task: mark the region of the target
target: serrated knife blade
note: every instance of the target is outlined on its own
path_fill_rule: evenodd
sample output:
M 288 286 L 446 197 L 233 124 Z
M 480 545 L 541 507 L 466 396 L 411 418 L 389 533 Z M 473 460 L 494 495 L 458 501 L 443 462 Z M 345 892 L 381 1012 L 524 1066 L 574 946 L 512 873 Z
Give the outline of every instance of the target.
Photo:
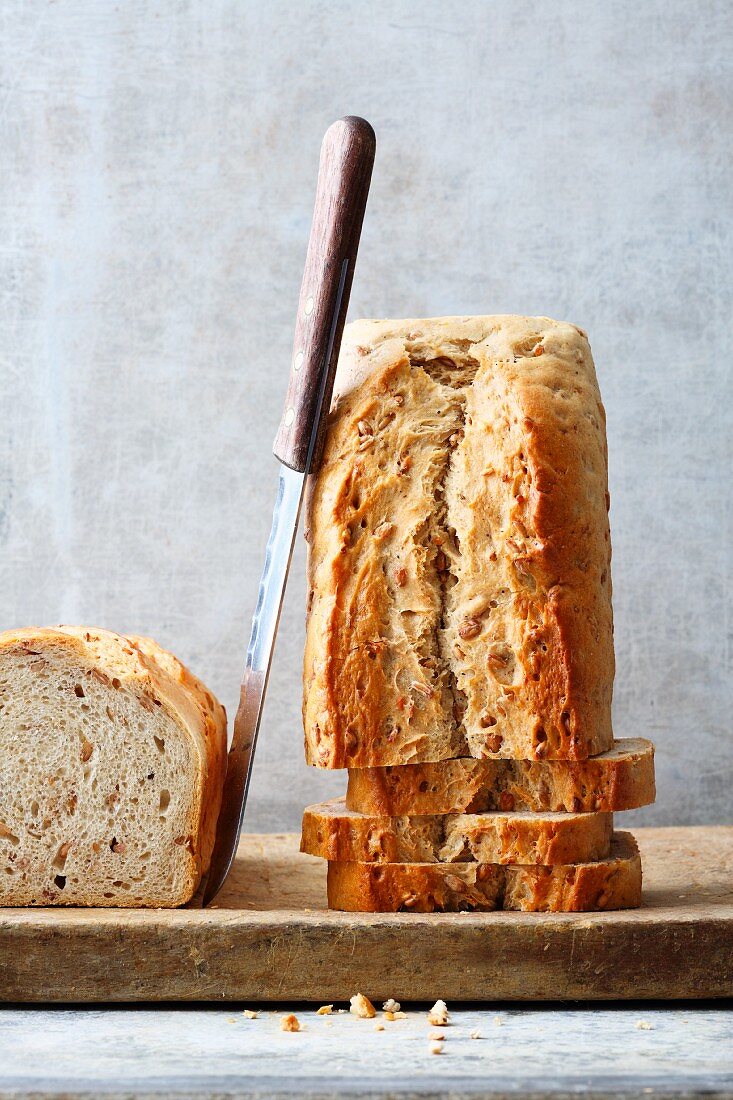
M 315 206 L 297 317 L 293 359 L 284 413 L 273 448 L 281 463 L 278 489 L 250 637 L 238 710 L 236 715 L 213 853 L 203 896 L 204 907 L 218 894 L 233 863 L 241 831 L 270 668 L 307 479 L 317 465 L 323 445 L 324 432 L 374 160 L 375 138 L 371 125 L 362 119 L 349 115 L 330 126 L 322 142 Z

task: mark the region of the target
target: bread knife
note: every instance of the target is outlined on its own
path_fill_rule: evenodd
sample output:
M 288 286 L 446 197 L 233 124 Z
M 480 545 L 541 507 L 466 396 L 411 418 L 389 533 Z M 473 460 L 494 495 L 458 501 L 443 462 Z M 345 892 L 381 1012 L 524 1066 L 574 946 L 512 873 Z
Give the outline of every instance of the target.
M 371 125 L 360 117 L 347 116 L 330 125 L 322 142 L 314 211 L 296 321 L 292 364 L 283 416 L 272 448 L 280 466 L 278 489 L 255 612 L 253 617 L 238 710 L 235 719 L 215 843 L 203 897 L 204 907 L 219 893 L 233 862 L 241 831 L 267 682 L 308 474 L 315 471 L 322 452 L 327 417 L 375 155 L 376 139 Z

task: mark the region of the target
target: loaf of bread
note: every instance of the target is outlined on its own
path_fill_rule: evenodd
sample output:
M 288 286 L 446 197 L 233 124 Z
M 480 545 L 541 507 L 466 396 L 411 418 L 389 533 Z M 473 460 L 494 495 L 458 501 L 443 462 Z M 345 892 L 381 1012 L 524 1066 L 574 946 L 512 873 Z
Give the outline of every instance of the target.
M 576 813 L 624 811 L 653 803 L 655 797 L 654 747 L 648 739 L 618 739 L 610 751 L 584 761 L 490 760 L 479 761 L 469 758 L 401 766 L 349 770 L 346 808 L 364 814 L 392 817 L 405 815 L 450 814 L 474 814 L 497 810 L 546 812 L 569 811 Z
M 106 630 L 65 627 L 49 629 L 34 628 L 0 633 L 0 905 L 179 906 L 191 899 L 210 860 L 226 765 L 226 718 L 223 708 L 196 677 L 148 638 L 119 636 Z
M 330 862 L 328 868 L 328 905 L 333 909 L 364 912 L 451 912 L 465 910 L 511 910 L 529 912 L 568 912 L 622 909 L 639 906 L 641 899 L 641 864 L 637 845 L 630 833 L 615 833 L 609 858 L 596 862 L 549 866 L 529 866 L 474 863 L 440 864 L 345 862 Z
M 306 808 L 302 825 L 301 851 L 333 861 L 388 863 L 429 863 L 536 864 L 549 865 L 596 861 L 609 856 L 614 817 L 609 813 L 533 813 L 529 812 L 378 817 L 347 810 L 342 798 Z
M 307 760 L 316 766 L 361 768 L 440 761 L 458 757 L 578 761 L 612 749 L 611 702 L 614 675 L 605 421 L 589 346 L 581 329 L 544 318 L 490 316 L 425 320 L 357 322 L 346 328 L 326 449 L 308 504 L 309 610 L 304 669 L 304 718 Z

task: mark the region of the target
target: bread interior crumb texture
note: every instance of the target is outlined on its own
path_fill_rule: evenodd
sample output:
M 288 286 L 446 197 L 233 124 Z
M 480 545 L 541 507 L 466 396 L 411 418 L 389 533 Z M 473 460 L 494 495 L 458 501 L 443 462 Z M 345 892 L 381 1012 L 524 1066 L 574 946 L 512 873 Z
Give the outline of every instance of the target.
M 195 738 L 184 727 L 169 698 L 142 682 L 140 675 L 125 675 L 124 664 L 107 672 L 82 643 L 76 651 L 50 640 L 31 641 L 0 647 L 0 904 L 170 905 L 183 903 L 193 891 L 208 853 L 201 851 L 202 796 L 206 765 Z M 132 643 L 126 660 L 148 660 Z

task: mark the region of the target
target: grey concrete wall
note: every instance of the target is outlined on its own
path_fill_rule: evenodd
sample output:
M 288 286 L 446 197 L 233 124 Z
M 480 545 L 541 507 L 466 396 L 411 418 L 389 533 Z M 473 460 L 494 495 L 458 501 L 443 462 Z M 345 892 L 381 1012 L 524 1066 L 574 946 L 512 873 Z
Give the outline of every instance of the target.
M 542 313 L 574 321 L 589 329 L 609 416 L 618 662 L 616 735 L 649 735 L 658 745 L 659 802 L 637 820 L 684 823 L 730 819 L 733 781 L 731 630 L 731 9 L 726 0 L 523 0 L 360 3 L 268 0 L 5 0 L 0 7 L 0 589 L 3 626 L 68 620 L 150 633 L 185 659 L 234 708 L 277 472 L 269 454 L 283 397 L 321 133 L 340 113 L 364 113 L 379 132 L 378 162 L 352 301 L 351 316 L 503 312 Z M 300 551 L 283 621 L 253 791 L 250 828 L 295 827 L 303 804 L 343 789 L 344 775 L 310 772 L 302 762 L 299 704 L 304 590 Z

